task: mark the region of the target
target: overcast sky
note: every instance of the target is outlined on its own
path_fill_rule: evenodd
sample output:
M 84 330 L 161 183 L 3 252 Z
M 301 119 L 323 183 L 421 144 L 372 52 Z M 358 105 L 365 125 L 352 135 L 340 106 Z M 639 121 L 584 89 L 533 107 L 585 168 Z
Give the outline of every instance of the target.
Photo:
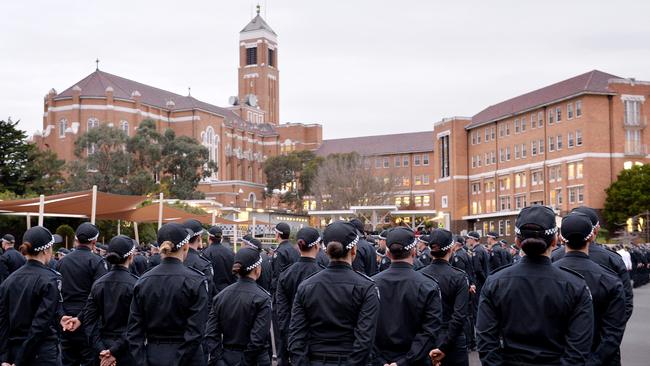
M 436 120 L 451 116 L 471 116 L 491 104 L 596 68 L 619 76 L 650 80 L 650 1 L 505 1 L 359 0 L 335 1 L 261 0 L 262 13 L 279 36 L 280 112 L 282 122 L 322 123 L 324 138 L 332 138 L 428 130 Z M 237 94 L 238 33 L 250 20 L 256 0 L 191 0 L 31 1 L 0 1 L 0 119 L 21 119 L 21 127 L 30 133 L 42 127 L 43 97 L 51 87 L 61 92 L 94 71 L 97 56 L 102 70 L 184 95 L 190 85 L 194 98 L 225 107 L 229 96 Z

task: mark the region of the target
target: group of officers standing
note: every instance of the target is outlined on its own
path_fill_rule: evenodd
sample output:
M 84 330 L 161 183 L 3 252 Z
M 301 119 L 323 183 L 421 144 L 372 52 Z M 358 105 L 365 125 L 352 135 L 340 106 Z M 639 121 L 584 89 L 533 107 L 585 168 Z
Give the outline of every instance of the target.
M 130 271 L 137 257 L 137 243 L 122 234 L 109 241 L 104 258 L 93 253 L 100 232 L 95 225 L 83 223 L 76 230 L 76 249 L 50 266 L 55 238 L 44 226 L 29 228 L 19 248 L 26 261 L 0 284 L 0 362 L 4 365 L 270 365 L 274 355 L 279 365 L 468 365 L 468 349 L 476 345 L 483 365 L 620 365 L 619 349 L 626 323 L 632 312 L 632 295 L 629 275 L 620 256 L 594 242 L 600 224 L 594 209 L 579 207 L 563 218 L 561 229 L 556 226 L 555 213 L 548 207 L 536 205 L 522 209 L 516 221 L 516 246 L 505 248 L 494 233 L 487 234 L 487 247 L 475 231 L 461 238 L 442 228 L 418 237 L 410 228 L 398 227 L 380 233 L 377 250 L 365 237 L 361 220 L 334 221 L 321 232 L 308 226 L 298 231 L 295 244 L 289 241 L 290 226 L 282 222 L 275 227 L 278 248 L 268 257 L 258 239 L 248 234 L 236 254 L 223 241 L 220 227 L 207 229 L 208 245 L 203 244 L 205 229 L 197 220 L 162 225 L 157 234 L 157 262 L 139 278 Z

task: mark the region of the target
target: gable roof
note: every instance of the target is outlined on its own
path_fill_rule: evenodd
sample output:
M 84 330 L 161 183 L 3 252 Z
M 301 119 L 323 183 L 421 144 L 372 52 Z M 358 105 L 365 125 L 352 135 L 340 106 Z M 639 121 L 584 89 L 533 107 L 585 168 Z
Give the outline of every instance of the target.
M 392 154 L 433 151 L 434 147 L 434 138 L 433 131 L 418 132 L 383 135 L 324 140 L 318 150 L 316 150 L 316 154 L 320 156 L 325 156 L 336 153 L 347 153 L 356 152 L 363 156 L 368 156 Z
M 621 77 L 595 70 L 588 72 L 519 96 L 513 98 L 488 107 L 472 117 L 471 123 L 465 127 L 469 129 L 512 116 L 515 114 L 546 105 L 566 98 L 583 94 L 611 94 L 608 85 L 610 79 L 617 79 Z
M 276 36 L 278 36 L 277 35 L 261 16 L 258 14 L 239 32 L 241 33 L 259 30 L 263 30 L 267 31 Z
M 190 95 L 184 96 L 102 71 L 96 70 L 72 86 L 55 96 L 54 100 L 71 98 L 75 87 L 81 88 L 80 97 L 98 97 L 102 98 L 106 96 L 106 88 L 110 86 L 113 90 L 113 97 L 119 99 L 134 100 L 133 94 L 136 90 L 140 95 L 141 103 L 168 111 L 176 111 L 200 109 L 210 113 L 224 117 L 224 121 L 228 127 L 235 127 L 263 134 L 277 134 L 273 126 L 267 123 L 259 124 L 254 124 L 244 120 L 231 110 L 214 105 L 198 100 Z M 173 100 L 174 106 L 170 108 L 167 103 Z

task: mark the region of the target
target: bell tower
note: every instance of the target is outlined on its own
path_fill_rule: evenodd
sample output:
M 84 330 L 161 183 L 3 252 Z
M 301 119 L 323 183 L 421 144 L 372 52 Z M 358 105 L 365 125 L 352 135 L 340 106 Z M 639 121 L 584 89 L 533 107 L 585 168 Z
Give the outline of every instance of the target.
M 238 96 L 242 109 L 242 118 L 254 122 L 264 122 L 278 125 L 280 121 L 279 116 L 279 80 L 277 35 L 260 15 L 260 7 L 258 4 L 255 17 L 241 30 L 239 47 L 240 51 L 239 80 L 239 89 Z M 256 115 L 255 110 L 262 112 Z

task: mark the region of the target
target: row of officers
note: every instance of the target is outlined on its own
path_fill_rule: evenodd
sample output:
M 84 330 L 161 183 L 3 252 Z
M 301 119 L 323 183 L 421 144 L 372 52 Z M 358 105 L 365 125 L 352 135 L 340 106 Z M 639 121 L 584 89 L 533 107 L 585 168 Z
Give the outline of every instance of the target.
M 91 252 L 100 233 L 95 226 L 84 222 L 76 231 L 77 249 L 58 262 L 56 271 L 48 267 L 55 239 L 45 227 L 34 227 L 25 232 L 20 249 L 28 261 L 0 284 L 0 362 L 4 365 L 270 365 L 275 354 L 279 365 L 468 365 L 467 321 L 472 311 L 471 294 L 479 295 L 474 333 L 482 365 L 620 365 L 620 342 L 633 307 L 609 251 L 593 242 L 599 228 L 597 214 L 584 206 L 565 216 L 559 230 L 552 208 L 536 205 L 522 209 L 516 221 L 516 244 L 522 256 L 497 268 L 474 260 L 481 255 L 479 236 L 471 232 L 465 239 L 472 254 L 447 230 L 439 229 L 418 238 L 409 228 L 397 227 L 382 234 L 389 266 L 371 277 L 353 269 L 358 258 L 377 264 L 374 258 L 360 256 L 368 245 L 357 222 L 335 221 L 321 233 L 312 227 L 298 231 L 296 247 L 289 241 L 290 226 L 280 223 L 276 228 L 280 244 L 271 258 L 262 255 L 261 242 L 248 235 L 242 241 L 247 245 L 235 253 L 221 243 L 221 231 L 216 226 L 208 230 L 210 245 L 199 253 L 204 228 L 197 222 L 163 224 L 158 233 L 161 263 L 138 278 L 128 271 L 137 251 L 134 241 L 124 235 L 111 238 L 105 259 Z M 424 251 L 430 261 L 415 270 Z M 466 260 L 469 272 L 451 264 Z M 264 276 L 270 277 L 270 292 L 262 285 Z M 492 245 L 486 255 L 493 258 L 499 251 Z M 323 245 L 327 256 L 327 265 L 320 259 Z

